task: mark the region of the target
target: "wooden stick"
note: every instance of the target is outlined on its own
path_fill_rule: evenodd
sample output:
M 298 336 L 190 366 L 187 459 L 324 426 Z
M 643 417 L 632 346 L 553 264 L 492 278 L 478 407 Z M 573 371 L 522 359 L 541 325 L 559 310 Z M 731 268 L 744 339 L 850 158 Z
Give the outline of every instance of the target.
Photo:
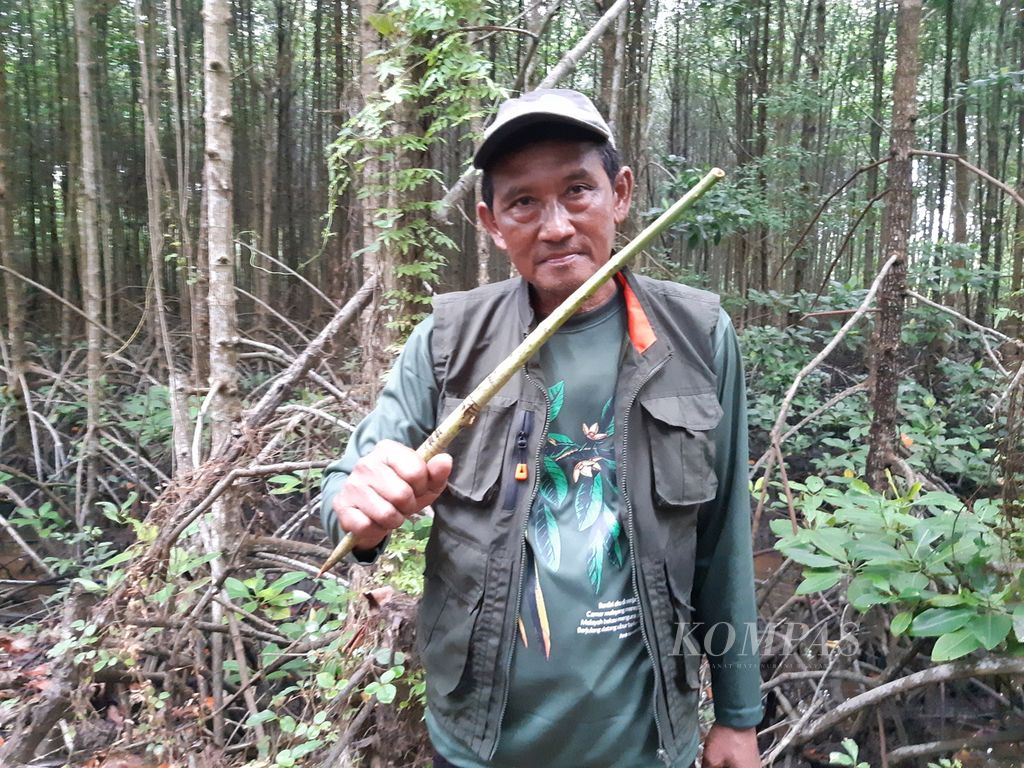
M 644 249 L 725 175 L 721 169 L 713 168 L 692 188 L 620 251 L 616 253 L 554 311 L 544 319 L 510 355 L 479 385 L 462 402 L 435 430 L 416 451 L 425 462 L 443 452 L 454 438 L 465 428 L 471 426 L 479 412 L 490 400 L 585 301 L 591 297 L 636 254 Z M 355 541 L 351 534 L 346 534 L 321 568 L 320 575 L 324 574 L 353 550 Z

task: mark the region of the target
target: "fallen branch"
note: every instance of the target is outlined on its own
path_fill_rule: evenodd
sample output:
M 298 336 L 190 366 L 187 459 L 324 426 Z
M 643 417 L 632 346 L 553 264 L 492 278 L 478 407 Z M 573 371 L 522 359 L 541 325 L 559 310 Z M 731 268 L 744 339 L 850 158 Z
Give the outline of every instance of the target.
M 867 708 L 872 707 L 889 698 L 906 693 L 926 685 L 973 677 L 1003 675 L 1024 675 L 1024 659 L 993 657 L 975 661 L 962 661 L 943 664 L 911 674 L 858 695 L 839 704 L 830 712 L 816 721 L 794 738 L 789 747 L 799 746 L 819 737 L 845 720 Z
M 982 731 L 972 737 L 930 742 L 896 748 L 887 753 L 887 757 L 890 763 L 898 763 L 918 758 L 973 749 L 987 750 L 992 744 L 1005 743 L 1024 742 L 1024 727 L 1011 730 L 1001 731 Z

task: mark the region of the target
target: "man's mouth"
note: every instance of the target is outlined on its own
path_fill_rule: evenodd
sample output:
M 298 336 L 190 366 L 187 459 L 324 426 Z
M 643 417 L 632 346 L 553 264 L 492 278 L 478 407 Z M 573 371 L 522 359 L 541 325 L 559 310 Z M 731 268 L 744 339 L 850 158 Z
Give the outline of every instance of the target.
M 579 257 L 582 257 L 582 253 L 573 251 L 575 252 L 570 252 L 548 256 L 542 260 L 541 264 L 555 267 L 567 264 Z

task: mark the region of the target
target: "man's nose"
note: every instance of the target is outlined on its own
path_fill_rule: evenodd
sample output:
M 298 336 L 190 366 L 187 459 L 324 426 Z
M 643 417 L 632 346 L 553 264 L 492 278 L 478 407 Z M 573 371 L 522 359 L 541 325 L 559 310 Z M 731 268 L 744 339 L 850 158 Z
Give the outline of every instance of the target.
M 562 241 L 574 235 L 574 227 L 564 206 L 557 200 L 543 207 L 540 235 L 542 240 L 551 241 Z

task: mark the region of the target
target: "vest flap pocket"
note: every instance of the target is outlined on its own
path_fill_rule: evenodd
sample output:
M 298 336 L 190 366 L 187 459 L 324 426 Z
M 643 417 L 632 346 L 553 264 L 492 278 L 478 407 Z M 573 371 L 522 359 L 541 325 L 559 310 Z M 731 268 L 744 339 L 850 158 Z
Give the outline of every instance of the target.
M 655 419 L 669 425 L 697 431 L 704 431 L 712 429 L 720 422 L 723 412 L 715 392 L 651 398 L 641 403 L 644 409 Z
M 446 449 L 453 457 L 453 469 L 448 481 L 448 491 L 457 498 L 478 502 L 489 502 L 494 498 L 504 461 L 507 439 L 510 431 L 515 401 L 496 395 L 480 412 L 472 426 L 464 428 Z M 463 402 L 461 398 L 445 397 L 440 417 L 442 421 Z
M 714 392 L 650 398 L 640 403 L 650 418 L 648 424 L 655 496 L 661 504 L 676 507 L 697 504 L 713 499 L 717 490 L 717 478 L 714 471 L 715 447 L 709 431 L 718 425 L 724 413 Z

